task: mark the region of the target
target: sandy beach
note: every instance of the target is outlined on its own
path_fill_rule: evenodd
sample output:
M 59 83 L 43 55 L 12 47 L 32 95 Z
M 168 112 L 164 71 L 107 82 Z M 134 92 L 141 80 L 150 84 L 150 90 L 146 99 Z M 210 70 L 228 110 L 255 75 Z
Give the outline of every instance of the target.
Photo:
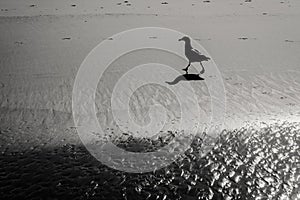
M 279 152 L 267 153 L 266 149 L 272 149 L 267 142 L 269 136 L 258 136 L 264 143 L 255 143 L 263 154 L 256 153 L 260 158 L 265 154 L 283 165 L 290 163 L 289 167 L 278 166 L 278 180 L 284 177 L 292 181 L 284 186 L 284 181 L 273 185 L 275 189 L 264 185 L 271 185 L 266 181 L 258 178 L 258 187 L 247 193 L 247 185 L 235 193 L 220 182 L 218 187 L 225 189 L 217 190 L 213 183 L 200 183 L 208 194 L 199 199 L 260 199 L 299 199 L 299 166 L 300 80 L 300 30 L 299 26 L 300 14 L 300 2 L 296 0 L 260 1 L 221 0 L 201 1 L 140 1 L 136 0 L 126 1 L 75 1 L 71 0 L 35 1 L 0 0 L 0 142 L 2 165 L 12 163 L 14 159 L 26 160 L 26 156 L 31 159 L 43 160 L 44 153 L 49 156 L 54 149 L 58 149 L 58 160 L 65 154 L 80 168 L 80 162 L 69 155 L 77 151 L 80 159 L 88 159 L 92 163 L 96 163 L 85 150 L 81 150 L 82 146 L 73 121 L 72 110 L 72 91 L 75 78 L 81 64 L 90 51 L 102 41 L 112 40 L 111 36 L 123 31 L 140 27 L 161 27 L 176 30 L 187 34 L 204 47 L 215 62 L 221 74 L 225 89 L 226 105 L 224 128 L 227 132 L 243 132 L 243 127 L 253 126 L 260 130 L 263 123 L 269 125 L 289 123 L 298 128 L 290 128 L 291 132 L 279 128 L 282 134 L 294 139 L 295 144 L 291 145 L 283 139 L 277 141 L 284 149 L 283 157 L 290 154 L 295 156 L 294 162 L 283 160 Z M 112 65 L 112 70 L 107 72 L 110 79 L 118 78 L 125 66 L 131 66 L 151 59 L 170 64 L 175 69 L 179 71 L 186 65 L 186 61 L 168 60 L 163 56 L 150 51 L 122 58 Z M 109 121 L 105 116 L 108 101 L 101 97 L 107 97 L 111 92 L 112 83 L 105 82 L 104 87 L 99 87 L 99 98 L 96 104 L 103 123 Z M 8 173 L 17 169 L 1 167 L 1 177 L 5 178 L 0 187 L 0 194 L 7 194 L 7 198 L 14 196 L 11 188 L 5 188 L 9 179 Z M 200 105 L 209 103 L 210 96 L 203 81 L 192 82 L 199 92 Z M 229 150 L 220 150 L 228 145 L 238 151 L 229 140 L 238 143 L 233 135 L 207 157 L 218 157 L 220 151 L 230 157 Z M 90 174 L 86 184 L 89 189 L 88 196 L 80 196 L 79 199 L 93 199 L 93 192 L 97 194 L 104 192 L 95 188 L 96 182 Z M 131 199 L 132 191 L 142 194 L 139 198 L 146 199 L 147 195 L 137 189 L 133 175 L 128 175 L 129 183 L 127 198 Z M 27 198 L 58 199 L 72 197 L 61 191 L 62 197 L 36 194 Z M 243 155 L 241 161 L 245 165 L 237 172 L 243 175 L 252 170 L 246 159 L 247 155 Z M 255 175 L 264 173 L 257 170 L 271 165 L 272 161 L 253 165 L 256 170 Z M 184 193 L 183 199 L 196 199 L 196 195 L 176 190 L 179 196 Z M 110 180 L 101 181 L 102 187 L 110 191 Z M 175 199 L 176 195 L 165 197 L 156 191 L 159 199 Z M 226 176 L 220 167 L 217 172 L 209 171 L 209 175 L 220 173 L 222 178 Z M 224 162 L 223 166 L 236 174 L 235 168 Z M 91 174 L 96 173 L 97 168 L 88 163 Z M 119 172 L 109 171 L 119 177 L 128 176 Z M 171 102 L 171 97 L 165 94 L 160 97 Z M 96 165 L 102 173 L 109 168 Z M 60 182 L 58 174 L 53 180 L 56 185 Z M 135 106 L 142 109 L 143 105 L 136 101 Z M 201 69 L 196 67 L 190 70 L 195 73 Z M 115 199 L 125 198 L 123 192 Z M 99 198 L 107 199 L 110 193 L 106 194 Z M 276 188 L 286 186 L 286 191 Z M 209 112 L 209 108 L 203 107 L 204 112 Z M 149 184 L 156 184 L 153 177 Z M 205 176 L 205 168 L 199 174 Z M 267 133 L 274 134 L 272 127 Z M 255 150 L 256 146 L 252 145 L 249 149 Z M 59 161 L 53 170 L 63 162 Z M 287 170 L 286 175 L 279 170 Z M 137 179 L 147 179 L 141 175 Z M 176 77 L 170 76 L 170 82 Z M 247 182 L 244 178 L 241 185 Z M 82 186 L 78 183 L 74 188 Z M 251 154 L 251 160 L 256 158 Z M 174 167 L 174 173 L 179 168 Z M 111 185 L 117 185 L 118 180 Z M 261 191 L 268 197 L 262 196 Z M 83 195 L 87 189 L 81 191 Z M 171 188 L 163 190 L 173 191 Z M 152 195 L 148 199 L 156 198 Z M 55 159 L 55 155 L 50 158 Z

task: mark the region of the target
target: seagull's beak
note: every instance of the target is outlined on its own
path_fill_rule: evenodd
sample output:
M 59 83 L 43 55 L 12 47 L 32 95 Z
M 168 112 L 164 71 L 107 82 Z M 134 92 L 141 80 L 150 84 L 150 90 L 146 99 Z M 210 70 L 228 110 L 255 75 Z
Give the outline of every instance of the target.
M 177 41 L 182 41 L 183 39 L 182 38 Z

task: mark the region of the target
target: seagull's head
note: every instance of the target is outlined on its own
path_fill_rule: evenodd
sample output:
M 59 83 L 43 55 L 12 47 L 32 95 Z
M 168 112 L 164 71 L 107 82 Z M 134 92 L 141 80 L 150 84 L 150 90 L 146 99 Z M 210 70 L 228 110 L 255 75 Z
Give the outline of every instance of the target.
M 177 41 L 179 41 L 190 42 L 190 38 L 186 36 L 183 37 Z

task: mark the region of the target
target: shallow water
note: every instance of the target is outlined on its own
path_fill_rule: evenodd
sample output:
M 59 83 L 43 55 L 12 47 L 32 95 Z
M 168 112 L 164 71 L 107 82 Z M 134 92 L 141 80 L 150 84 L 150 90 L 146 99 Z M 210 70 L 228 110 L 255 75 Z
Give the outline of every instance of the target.
M 26 199 L 295 199 L 299 198 L 300 164 L 299 154 L 300 150 L 300 123 L 288 123 L 278 125 L 267 126 L 257 131 L 250 127 L 230 132 L 224 132 L 212 152 L 201 158 L 198 153 L 201 148 L 201 140 L 196 140 L 187 152 L 185 157 L 165 168 L 152 173 L 138 174 L 131 174 L 114 170 L 103 165 L 91 156 L 83 146 L 65 145 L 58 148 L 35 151 L 17 152 L 2 152 L 0 170 L 0 193 L 3 199 L 15 199 L 19 198 Z M 124 140 L 121 146 L 126 149 Z M 127 146 L 132 146 L 129 141 Z
M 264 127 L 259 130 L 249 127 L 229 132 L 224 131 L 213 150 L 204 157 L 200 157 L 201 141 L 198 137 L 186 153 L 185 157 L 158 171 L 144 174 L 131 174 L 114 170 L 103 165 L 91 156 L 83 146 L 65 145 L 54 149 L 30 150 L 23 152 L 3 152 L 0 156 L 0 193 L 3 199 L 15 199 L 19 198 L 26 199 L 299 199 L 300 191 L 299 187 L 300 177 L 300 123 L 284 123 Z M 120 146 L 125 149 L 132 147 L 131 143 L 137 141 L 131 138 L 131 140 L 123 141 Z

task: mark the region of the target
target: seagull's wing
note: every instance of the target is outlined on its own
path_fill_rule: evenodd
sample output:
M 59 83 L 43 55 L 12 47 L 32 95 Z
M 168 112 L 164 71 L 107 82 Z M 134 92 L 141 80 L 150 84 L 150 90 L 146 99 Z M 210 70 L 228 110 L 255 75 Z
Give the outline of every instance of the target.
M 196 49 L 192 48 L 191 50 L 195 53 L 199 55 L 201 55 L 201 53 Z
M 192 48 L 189 55 L 189 60 L 193 60 L 194 62 L 197 61 L 197 62 L 200 61 L 200 62 L 202 61 L 206 61 L 210 60 L 210 58 L 202 54 L 196 49 Z

